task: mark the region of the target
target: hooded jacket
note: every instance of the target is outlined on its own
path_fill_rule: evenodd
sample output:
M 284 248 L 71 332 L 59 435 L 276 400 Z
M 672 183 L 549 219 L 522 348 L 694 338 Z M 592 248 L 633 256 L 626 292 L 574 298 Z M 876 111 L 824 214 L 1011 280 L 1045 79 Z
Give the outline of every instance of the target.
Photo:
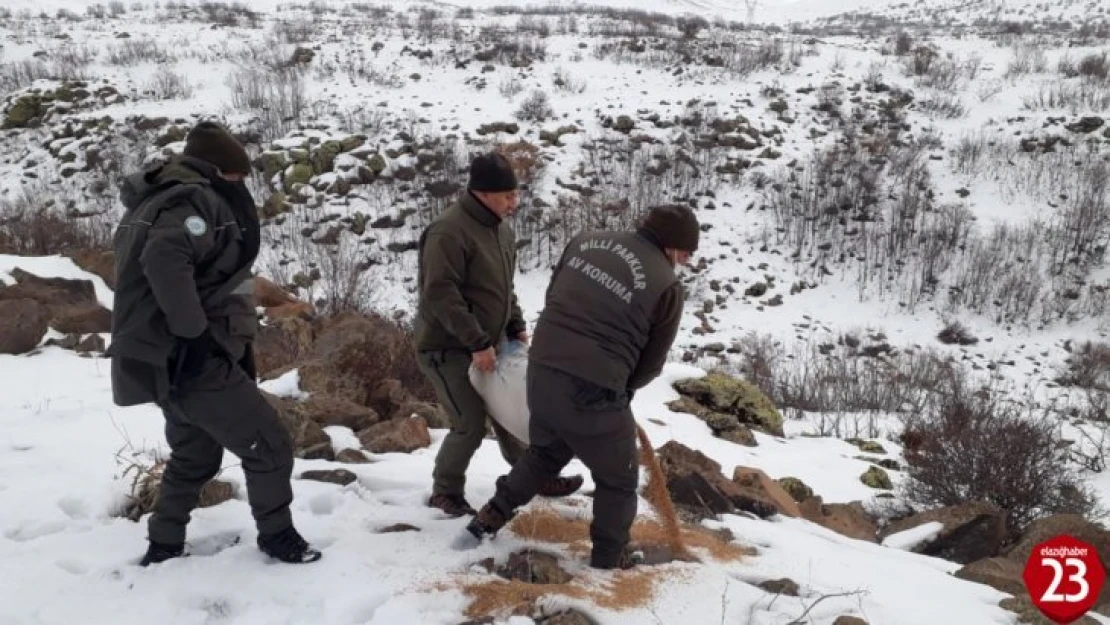
M 255 335 L 257 323 L 253 291 L 252 267 L 259 251 L 260 231 L 254 204 L 245 186 L 221 180 L 214 165 L 191 157 L 177 157 L 164 164 L 128 177 L 121 184 L 120 198 L 126 211 L 114 235 L 116 288 L 112 320 L 112 342 L 108 352 L 112 359 L 113 401 L 122 406 L 166 400 L 171 383 L 169 363 L 182 338 L 196 338 L 207 328 L 218 345 L 236 362 L 251 357 L 249 346 Z

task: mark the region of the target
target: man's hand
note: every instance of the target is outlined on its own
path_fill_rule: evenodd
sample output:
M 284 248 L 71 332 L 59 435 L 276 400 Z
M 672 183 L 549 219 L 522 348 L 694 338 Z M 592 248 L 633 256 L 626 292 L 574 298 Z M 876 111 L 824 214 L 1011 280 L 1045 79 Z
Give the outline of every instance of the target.
M 494 371 L 496 364 L 496 356 L 493 346 L 481 351 L 472 353 L 472 361 L 474 365 L 478 370 L 486 373 L 490 373 Z
M 529 335 L 527 331 L 522 331 L 517 334 L 515 338 L 520 342 L 524 344 L 528 344 L 529 339 Z

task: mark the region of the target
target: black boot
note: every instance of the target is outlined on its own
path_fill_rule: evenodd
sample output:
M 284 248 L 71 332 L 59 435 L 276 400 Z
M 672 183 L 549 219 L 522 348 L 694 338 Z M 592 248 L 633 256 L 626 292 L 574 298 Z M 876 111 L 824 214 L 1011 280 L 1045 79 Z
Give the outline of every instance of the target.
M 490 501 L 480 510 L 467 526 L 467 531 L 477 539 L 481 540 L 483 536 L 487 535 L 494 536 L 507 522 L 510 516 L 504 514 Z
M 289 563 L 308 563 L 317 561 L 322 557 L 322 553 L 309 545 L 292 526 L 274 535 L 259 535 L 257 540 L 258 546 L 264 553 L 276 559 Z
M 159 543 L 151 541 L 149 545 L 146 553 L 140 562 L 140 566 L 146 567 L 152 564 L 159 563 L 174 558 L 184 556 L 184 543 L 170 544 Z

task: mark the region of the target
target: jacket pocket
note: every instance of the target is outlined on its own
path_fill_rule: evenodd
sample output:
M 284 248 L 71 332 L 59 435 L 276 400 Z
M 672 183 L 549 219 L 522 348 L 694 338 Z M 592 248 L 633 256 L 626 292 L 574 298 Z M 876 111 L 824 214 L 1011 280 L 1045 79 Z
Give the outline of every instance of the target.
M 577 409 L 584 412 L 614 412 L 623 410 L 629 405 L 630 399 L 627 392 L 621 392 L 606 388 L 577 377 L 572 377 L 572 384 L 573 388 L 572 403 Z

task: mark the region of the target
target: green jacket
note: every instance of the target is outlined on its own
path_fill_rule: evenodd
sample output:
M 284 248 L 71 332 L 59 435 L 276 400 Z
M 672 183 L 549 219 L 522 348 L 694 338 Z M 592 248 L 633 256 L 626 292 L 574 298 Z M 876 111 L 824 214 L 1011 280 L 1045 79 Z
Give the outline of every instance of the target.
M 514 336 L 527 328 L 513 287 L 516 265 L 516 241 L 511 225 L 490 211 L 468 191 L 463 191 L 455 202 L 424 230 L 419 240 L 418 287 L 419 300 L 415 328 L 416 349 L 420 351 L 447 350 L 479 351 L 498 344 L 502 338 Z
M 634 391 L 647 385 L 661 373 L 679 329 L 684 305 L 684 291 L 659 242 L 646 232 L 619 232 L 601 231 L 581 234 L 570 240 L 551 278 L 546 295 L 546 303 L 535 329 L 529 356 L 530 361 L 560 370 L 617 392 Z
M 171 383 L 169 363 L 181 338 L 194 338 L 208 327 L 214 339 L 236 362 L 251 357 L 250 347 L 257 326 L 251 269 L 259 249 L 260 229 L 253 202 L 245 188 L 240 186 L 234 201 L 215 188 L 216 168 L 201 160 L 179 156 L 164 165 L 127 177 L 122 184 L 120 196 L 126 211 L 114 235 L 117 285 L 112 316 L 112 342 L 107 354 L 112 357 L 112 381 L 114 401 L 122 406 L 165 400 Z

